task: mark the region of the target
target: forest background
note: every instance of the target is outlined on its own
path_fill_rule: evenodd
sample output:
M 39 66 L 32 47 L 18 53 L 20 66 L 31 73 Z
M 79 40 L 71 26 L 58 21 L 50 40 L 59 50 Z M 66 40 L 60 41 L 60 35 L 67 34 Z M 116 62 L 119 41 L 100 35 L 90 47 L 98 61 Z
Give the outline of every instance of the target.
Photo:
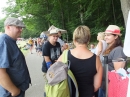
M 67 30 L 67 34 L 64 34 L 62 38 L 67 39 L 70 41 L 72 40 L 72 35 L 75 28 L 80 25 L 86 25 L 90 28 L 91 32 L 91 41 L 97 41 L 96 38 L 98 32 L 103 32 L 106 28 L 109 25 L 114 24 L 112 25 L 117 25 L 121 28 L 122 34 L 122 41 L 124 38 L 125 34 L 125 30 L 128 13 L 128 12 L 130 8 L 130 0 L 8 0 L 7 4 L 8 6 L 3 9 L 3 12 L 7 14 L 5 18 L 1 19 L 0 22 L 0 32 L 4 32 L 4 27 L 3 23 L 6 17 L 13 17 L 18 17 L 23 20 L 26 26 L 27 27 L 23 30 L 22 37 L 24 38 L 35 37 L 39 37 L 40 33 L 48 30 L 48 28 L 52 25 L 53 25 L 59 28 Z

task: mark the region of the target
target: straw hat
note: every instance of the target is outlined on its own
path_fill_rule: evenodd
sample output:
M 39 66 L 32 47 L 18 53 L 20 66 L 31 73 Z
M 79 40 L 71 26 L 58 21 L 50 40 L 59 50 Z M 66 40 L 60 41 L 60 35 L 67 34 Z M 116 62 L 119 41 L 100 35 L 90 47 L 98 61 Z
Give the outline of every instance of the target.
M 114 25 L 109 25 L 106 30 L 105 33 L 109 33 L 114 34 L 121 36 L 122 34 L 120 32 L 120 28 L 118 26 Z
M 67 33 L 67 31 L 56 27 L 53 25 L 50 27 L 49 27 L 48 31 L 51 31 L 53 29 L 59 29 L 57 30 L 61 32 L 61 34 Z
M 55 29 L 50 30 L 48 36 L 49 34 L 49 36 L 54 34 L 58 34 L 58 30 L 59 31 L 56 27 Z

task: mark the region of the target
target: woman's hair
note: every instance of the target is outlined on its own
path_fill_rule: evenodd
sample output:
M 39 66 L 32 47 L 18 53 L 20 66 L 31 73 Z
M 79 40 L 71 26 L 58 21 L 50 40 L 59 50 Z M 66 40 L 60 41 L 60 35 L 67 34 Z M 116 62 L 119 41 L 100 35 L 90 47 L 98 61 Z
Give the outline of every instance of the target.
M 90 29 L 86 26 L 82 25 L 84 26 L 79 26 L 74 30 L 73 35 L 73 41 L 75 41 L 79 43 L 80 44 L 86 44 L 87 45 L 90 40 L 90 36 L 91 38 L 90 33 Z
M 119 46 L 123 47 L 123 42 L 122 44 L 121 37 L 119 35 L 116 40 L 115 38 L 115 42 L 109 47 L 108 47 L 104 53 L 104 55 L 106 55 L 110 53 L 115 47 Z M 113 34 L 111 34 L 115 36 L 117 35 Z
M 104 40 L 104 36 L 105 38 L 104 32 L 100 32 L 99 31 L 98 36 L 101 40 Z

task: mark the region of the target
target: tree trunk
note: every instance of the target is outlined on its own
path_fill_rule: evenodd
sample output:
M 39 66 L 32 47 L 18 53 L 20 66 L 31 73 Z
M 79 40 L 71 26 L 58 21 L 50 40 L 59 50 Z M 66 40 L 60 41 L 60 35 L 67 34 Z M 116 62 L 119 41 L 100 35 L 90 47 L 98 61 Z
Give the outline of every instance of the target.
M 68 12 L 68 16 L 67 17 L 69 23 L 70 21 L 70 11 L 69 13 L 70 9 L 68 4 L 67 4 Z M 67 0 L 67 3 L 71 2 L 68 0 Z
M 84 22 L 83 17 L 82 6 L 80 3 L 80 10 L 81 8 L 80 14 L 80 16 L 81 24 L 85 23 Z
M 124 19 L 125 25 L 126 27 L 128 16 L 128 15 L 130 8 L 130 0 L 120 0 L 121 4 L 121 7 Z
M 50 1 L 46 0 L 47 4 L 47 14 L 49 14 L 49 2 Z M 51 24 L 50 26 L 50 21 L 48 21 L 48 25 L 50 28 Z
M 59 4 L 61 12 L 62 24 L 62 28 L 65 29 L 65 22 L 64 15 L 64 11 L 62 6 L 62 2 L 61 4 L 60 0 L 59 1 Z

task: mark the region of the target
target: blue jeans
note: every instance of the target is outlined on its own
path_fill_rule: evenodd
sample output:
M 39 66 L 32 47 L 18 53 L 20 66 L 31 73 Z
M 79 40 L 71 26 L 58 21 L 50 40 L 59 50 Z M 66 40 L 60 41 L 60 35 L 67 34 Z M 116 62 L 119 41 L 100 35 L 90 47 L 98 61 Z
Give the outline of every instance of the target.
M 98 97 L 105 97 L 106 95 L 105 90 L 101 88 L 99 88 Z

